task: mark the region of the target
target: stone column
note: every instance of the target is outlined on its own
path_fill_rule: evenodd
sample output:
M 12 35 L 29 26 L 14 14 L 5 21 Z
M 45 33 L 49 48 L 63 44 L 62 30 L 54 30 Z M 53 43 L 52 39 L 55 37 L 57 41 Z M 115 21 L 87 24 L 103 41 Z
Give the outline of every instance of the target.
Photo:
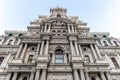
M 14 74 L 12 78 L 12 80 L 16 80 L 17 78 L 18 72 L 14 72 Z
M 88 72 L 85 72 L 86 80 L 89 80 L 89 77 Z
M 81 45 L 79 45 L 80 56 L 81 55 L 83 58 L 82 48 L 81 50 Z
M 41 44 L 40 55 L 44 54 L 43 53 L 44 45 L 44 41 L 43 40 Z
M 5 68 L 8 63 L 9 60 L 11 56 L 11 53 L 8 53 L 6 60 L 5 58 L 4 61 L 1 65 L 1 67 L 4 67 Z
M 38 70 L 36 71 L 35 80 L 40 80 L 40 70 Z
M 47 25 L 45 25 L 44 32 L 48 31 L 47 30 Z
M 23 45 L 24 44 L 20 44 L 20 46 L 15 57 L 16 60 L 20 55 Z
M 77 25 L 75 28 L 75 33 L 77 33 Z
M 55 63 L 55 55 L 56 54 L 52 53 L 52 63 Z
M 35 58 L 37 58 L 37 57 L 39 54 L 40 48 L 40 44 L 38 42 L 37 49 L 37 50 Z
M 73 46 L 73 42 L 71 40 L 70 42 L 71 52 L 74 57 L 75 55 L 75 51 Z
M 95 58 L 96 60 L 97 58 L 97 56 L 94 49 L 93 45 L 91 44 L 90 46 L 93 54 Z
M 26 52 L 28 45 L 29 44 L 25 44 L 24 48 L 21 55 L 21 59 L 23 59 L 26 53 Z
M 105 56 L 107 61 L 110 65 L 111 68 L 115 68 L 114 64 L 113 63 L 106 53 L 105 52 Z
M 72 24 L 71 29 L 72 27 L 72 31 L 74 34 L 74 28 Z
M 102 57 L 96 44 L 95 47 L 95 48 L 98 55 L 101 60 Z
M 51 26 L 49 24 L 48 32 L 50 32 L 50 28 Z
M 46 69 L 43 69 L 42 71 L 41 80 L 46 80 Z
M 70 33 L 71 32 L 70 27 L 68 24 L 68 33 Z
M 64 63 L 67 63 L 67 57 L 65 52 L 64 55 Z
M 44 27 L 45 26 L 40 26 L 41 28 L 41 32 L 44 32 L 44 29 L 43 31 Z
M 120 55 L 118 53 L 117 56 L 120 61 Z
M 117 59 L 116 60 L 119 66 L 120 66 L 120 62 L 119 64 L 120 60 L 120 57 L 118 53 L 117 55 Z
M 44 52 L 46 52 L 43 54 L 47 56 L 48 54 L 49 45 L 49 41 L 47 39 L 46 44 L 44 51 L 45 50 Z
M 106 80 L 104 73 L 105 72 L 102 72 L 100 73 L 102 80 Z
M 108 80 L 112 80 L 111 76 L 109 72 L 106 72 L 106 75 Z
M 77 70 L 78 69 L 74 69 L 74 78 L 75 80 L 79 80 L 79 76 Z
M 31 80 L 35 79 L 34 78 L 34 72 L 31 72 L 30 79 Z
M 79 56 L 79 52 L 77 42 L 75 40 L 75 47 L 77 55 L 78 56 Z
M 10 80 L 12 73 L 8 73 L 8 74 L 5 80 Z
M 85 77 L 83 69 L 78 70 L 80 71 L 80 74 L 81 80 L 85 80 Z

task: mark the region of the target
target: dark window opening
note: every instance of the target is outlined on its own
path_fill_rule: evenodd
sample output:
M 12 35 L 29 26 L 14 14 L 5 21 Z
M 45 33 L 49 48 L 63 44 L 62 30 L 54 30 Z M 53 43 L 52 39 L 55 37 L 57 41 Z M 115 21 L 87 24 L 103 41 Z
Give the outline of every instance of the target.
M 0 57 L 0 65 L 1 65 L 4 59 L 4 57 Z
M 108 38 L 106 37 L 108 36 L 104 35 L 101 37 Z
M 11 45 L 13 40 L 9 40 L 8 43 L 8 45 Z
M 107 46 L 108 46 L 107 42 L 105 41 L 103 41 L 104 45 Z
M 90 59 L 88 55 L 85 55 L 85 58 L 87 61 L 88 64 L 90 61 Z
M 97 35 L 94 35 L 94 37 L 97 37 Z
M 56 54 L 55 59 L 56 57 L 55 62 L 58 63 L 63 63 L 64 61 L 63 51 L 61 49 L 57 49 L 55 52 Z
M 19 34 L 19 37 L 23 36 L 23 34 Z
M 111 58 L 112 61 L 115 66 L 115 67 L 119 67 L 119 66 L 115 58 Z
M 93 76 L 91 79 L 92 80 L 96 80 Z
M 36 50 L 34 49 L 36 48 L 32 47 L 32 51 Z
M 29 55 L 28 62 L 31 63 L 33 59 L 33 55 Z
M 27 77 L 24 77 L 23 80 L 27 80 Z
M 62 16 L 60 14 L 56 14 L 58 15 L 56 16 L 60 18 Z
M 14 34 L 11 33 L 7 36 L 12 36 Z
M 113 41 L 115 45 L 115 46 L 119 46 L 117 42 L 115 41 Z

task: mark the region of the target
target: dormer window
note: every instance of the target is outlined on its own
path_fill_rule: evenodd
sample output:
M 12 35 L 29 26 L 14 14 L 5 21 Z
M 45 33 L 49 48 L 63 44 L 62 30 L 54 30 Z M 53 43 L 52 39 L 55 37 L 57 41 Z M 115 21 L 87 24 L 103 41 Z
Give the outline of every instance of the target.
M 11 45 L 13 40 L 11 38 L 8 42 L 8 45 Z
M 114 41 L 112 42 L 116 45 L 114 46 L 119 46 L 117 42 L 118 41 Z
M 108 46 L 107 42 L 105 41 L 103 41 L 104 45 L 104 46 Z
M 13 34 L 11 33 L 7 36 L 13 36 Z

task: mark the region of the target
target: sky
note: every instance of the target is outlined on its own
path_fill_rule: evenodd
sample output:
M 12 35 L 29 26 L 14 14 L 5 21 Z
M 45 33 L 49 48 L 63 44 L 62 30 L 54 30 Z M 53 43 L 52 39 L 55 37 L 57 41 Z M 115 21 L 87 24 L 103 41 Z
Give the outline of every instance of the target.
M 30 21 L 32 21 L 39 18 L 37 17 L 40 15 L 49 15 L 49 10 L 50 8 L 54 8 L 58 6 L 65 8 L 67 8 L 67 15 L 70 16 L 78 16 L 81 21 L 87 22 L 87 26 L 90 27 L 90 32 L 109 32 L 110 34 L 110 36 L 120 38 L 120 0 L 0 0 L 0 33 L 1 35 L 5 33 L 3 32 L 6 30 L 27 30 L 27 26 L 29 26 Z

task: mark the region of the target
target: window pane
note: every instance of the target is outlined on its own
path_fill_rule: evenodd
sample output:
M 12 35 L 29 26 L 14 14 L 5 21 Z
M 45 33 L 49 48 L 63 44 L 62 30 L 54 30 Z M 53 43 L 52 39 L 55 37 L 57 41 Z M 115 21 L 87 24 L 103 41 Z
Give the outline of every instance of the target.
M 63 63 L 63 59 L 56 59 L 56 63 Z
M 56 55 L 56 58 L 63 58 L 63 55 Z

